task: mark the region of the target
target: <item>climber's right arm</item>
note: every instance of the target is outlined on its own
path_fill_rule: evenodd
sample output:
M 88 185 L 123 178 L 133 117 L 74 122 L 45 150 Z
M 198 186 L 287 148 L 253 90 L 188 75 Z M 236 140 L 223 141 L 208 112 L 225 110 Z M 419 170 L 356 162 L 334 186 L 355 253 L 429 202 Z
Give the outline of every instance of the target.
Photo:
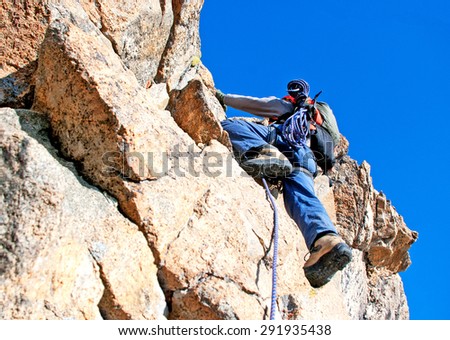
M 293 104 L 282 99 L 273 96 L 269 97 L 261 98 L 231 94 L 223 95 L 223 103 L 228 106 L 232 107 L 236 109 L 250 113 L 258 116 L 265 117 L 277 117 L 282 115 L 287 112 L 291 112 L 294 108 Z

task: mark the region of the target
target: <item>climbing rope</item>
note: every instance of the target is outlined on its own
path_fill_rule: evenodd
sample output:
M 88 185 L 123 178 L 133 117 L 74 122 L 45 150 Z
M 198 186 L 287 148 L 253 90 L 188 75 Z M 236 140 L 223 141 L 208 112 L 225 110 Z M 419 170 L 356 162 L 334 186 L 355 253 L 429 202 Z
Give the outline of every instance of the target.
M 273 253 L 272 276 L 272 286 L 271 305 L 270 320 L 275 320 L 276 305 L 277 291 L 277 272 L 278 250 L 278 213 L 274 197 L 271 193 L 268 185 L 264 177 L 262 181 L 266 191 L 267 197 L 269 198 L 272 208 L 274 212 L 274 223 L 273 240 L 274 244 Z
M 301 108 L 285 121 L 282 127 L 282 133 L 284 138 L 288 141 L 291 146 L 298 148 L 306 147 L 306 141 L 308 137 L 309 133 L 309 127 L 307 111 L 305 108 Z

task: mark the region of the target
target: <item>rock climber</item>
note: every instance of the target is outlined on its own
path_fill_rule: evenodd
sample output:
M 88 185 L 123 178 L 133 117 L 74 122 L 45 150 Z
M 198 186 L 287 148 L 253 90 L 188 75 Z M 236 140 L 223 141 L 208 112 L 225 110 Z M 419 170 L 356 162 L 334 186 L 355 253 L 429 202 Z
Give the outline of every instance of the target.
M 290 217 L 295 221 L 302 233 L 309 251 L 309 256 L 304 265 L 305 276 L 313 287 L 320 287 L 329 282 L 336 272 L 343 269 L 352 259 L 352 250 L 339 235 L 324 207 L 315 194 L 313 179 L 317 172 L 317 166 L 314 155 L 309 146 L 310 140 L 309 133 L 302 134 L 300 125 L 300 135 L 295 135 L 297 139 L 303 139 L 302 143 L 292 143 L 282 123 L 277 122 L 276 118 L 288 116 L 304 104 L 309 94 L 310 86 L 305 80 L 296 79 L 289 82 L 287 88 L 288 96 L 282 98 L 272 97 L 260 98 L 231 94 L 225 94 L 217 89 L 216 96 L 223 107 L 229 106 L 261 117 L 274 118 L 276 123 L 267 126 L 243 120 L 227 119 L 221 122 L 224 130 L 228 132 L 236 159 L 247 172 L 254 177 L 276 178 L 282 181 L 285 207 Z

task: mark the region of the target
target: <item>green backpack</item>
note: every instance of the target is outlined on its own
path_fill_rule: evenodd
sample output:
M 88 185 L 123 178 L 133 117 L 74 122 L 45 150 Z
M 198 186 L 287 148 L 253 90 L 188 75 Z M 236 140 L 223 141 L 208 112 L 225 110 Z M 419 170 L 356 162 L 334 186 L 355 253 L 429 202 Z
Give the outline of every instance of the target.
M 321 116 L 322 116 L 323 120 L 322 126 L 331 136 L 335 145 L 339 143 L 341 135 L 340 134 L 336 119 L 334 115 L 332 110 L 327 103 L 319 101 L 316 102 L 316 107 L 319 111 Z

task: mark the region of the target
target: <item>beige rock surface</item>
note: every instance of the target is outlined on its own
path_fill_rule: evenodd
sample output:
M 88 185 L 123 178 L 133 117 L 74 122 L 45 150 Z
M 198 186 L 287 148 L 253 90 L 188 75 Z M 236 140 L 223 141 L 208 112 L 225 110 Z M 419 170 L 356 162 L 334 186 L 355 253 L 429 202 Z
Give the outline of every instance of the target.
M 23 67 L 36 60 L 38 56 L 37 52 L 42 41 L 48 24 L 49 14 L 47 6 L 41 1 L 3 1 L 0 5 L 0 27 L 2 39 L 2 52 L 0 55 L 0 78 Z
M 49 18 L 49 13 L 47 7 L 41 2 L 36 1 L 32 2 L 16 1 L 2 1 L 0 5 L 0 26 L 1 48 L 0 55 L 0 106 L 21 107 L 30 107 L 33 100 L 33 89 L 34 81 L 32 76 L 36 68 L 36 60 L 38 56 L 37 52 L 44 37 Z
M 168 84 L 169 90 L 175 89 L 183 78 L 185 73 L 189 72 L 194 57 L 201 58 L 200 46 L 199 25 L 200 11 L 205 0 L 173 0 L 172 3 L 173 16 L 174 20 L 166 48 L 162 56 L 158 71 L 155 80 L 159 83 L 163 82 Z
M 341 232 L 348 243 L 361 250 L 367 252 L 369 264 L 375 267 L 383 267 L 394 273 L 405 270 L 410 264 L 408 250 L 417 238 L 417 233 L 407 228 L 402 218 L 383 194 L 378 192 L 373 188 L 369 164 L 365 162 L 359 165 L 347 156 L 343 156 L 336 166 L 333 173 L 334 189 L 334 197 L 336 204 L 337 225 L 341 228 Z
M 49 124 L 41 114 L 24 110 L 0 109 L 1 120 L 2 174 L 2 181 L 1 278 L 1 318 L 6 319 L 91 319 L 110 318 L 119 319 L 164 318 L 166 302 L 157 280 L 153 256 L 138 228 L 118 212 L 116 202 L 87 183 L 78 175 L 75 167 L 58 156 L 58 152 L 52 146 L 48 136 Z
M 161 58 L 164 52 L 174 25 L 174 13 L 172 9 L 172 1 L 166 0 L 122 0 L 118 1 L 102 0 L 82 0 L 81 4 L 86 11 L 90 19 L 95 25 L 111 42 L 115 52 L 120 56 L 127 68 L 131 70 L 141 85 L 154 78 L 158 69 Z
M 200 78 L 193 78 L 181 91 L 173 90 L 171 93 L 171 98 L 168 110 L 172 112 L 172 115 L 176 123 L 198 144 L 208 144 L 215 139 L 232 148 L 226 132 L 222 128 L 220 124 L 221 120 L 225 119 L 225 114 L 218 101 L 208 89 Z

